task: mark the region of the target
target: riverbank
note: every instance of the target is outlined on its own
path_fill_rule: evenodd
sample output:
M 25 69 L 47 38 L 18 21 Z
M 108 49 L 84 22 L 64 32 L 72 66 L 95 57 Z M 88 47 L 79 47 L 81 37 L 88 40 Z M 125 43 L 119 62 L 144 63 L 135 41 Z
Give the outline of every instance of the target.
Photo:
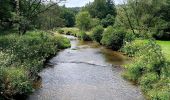
M 27 95 L 33 92 L 34 90 L 34 82 L 37 78 L 38 73 L 44 68 L 44 63 L 48 57 L 52 55 L 56 55 L 61 49 L 66 49 L 64 48 L 70 47 L 70 43 L 68 39 L 60 35 L 51 34 L 43 31 L 29 31 L 31 32 L 27 32 L 27 34 L 23 35 L 19 35 L 15 33 L 1 35 L 0 40 L 0 94 L 0 99 L 11 99 L 15 97 L 17 97 L 17 95 Z

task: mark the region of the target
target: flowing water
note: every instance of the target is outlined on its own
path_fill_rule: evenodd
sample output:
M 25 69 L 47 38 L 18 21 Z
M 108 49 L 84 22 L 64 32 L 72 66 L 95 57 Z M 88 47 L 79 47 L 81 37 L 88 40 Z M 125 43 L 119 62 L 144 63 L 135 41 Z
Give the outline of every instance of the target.
M 71 40 L 71 48 L 61 51 L 57 56 L 50 60 L 50 63 L 51 67 L 49 67 L 43 70 L 40 74 L 41 78 L 42 76 L 42 81 L 40 82 L 41 86 L 40 88 L 36 90 L 33 94 L 29 96 L 28 100 L 144 100 L 144 98 L 139 88 L 124 80 L 121 76 L 122 69 L 118 65 L 123 62 L 124 57 L 120 53 L 112 51 L 101 46 L 99 46 L 91 42 L 84 43 L 80 43 L 77 39 L 71 36 L 65 36 Z

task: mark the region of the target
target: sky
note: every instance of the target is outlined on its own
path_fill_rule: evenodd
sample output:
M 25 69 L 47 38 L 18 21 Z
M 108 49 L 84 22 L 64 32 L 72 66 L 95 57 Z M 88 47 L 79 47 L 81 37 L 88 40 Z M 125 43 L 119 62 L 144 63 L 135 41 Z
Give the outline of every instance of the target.
M 81 7 L 86 5 L 87 3 L 95 1 L 93 0 L 67 0 L 65 4 L 66 7 Z M 114 0 L 115 2 L 115 4 L 117 4 L 121 3 L 121 0 Z M 62 5 L 61 3 L 60 5 Z

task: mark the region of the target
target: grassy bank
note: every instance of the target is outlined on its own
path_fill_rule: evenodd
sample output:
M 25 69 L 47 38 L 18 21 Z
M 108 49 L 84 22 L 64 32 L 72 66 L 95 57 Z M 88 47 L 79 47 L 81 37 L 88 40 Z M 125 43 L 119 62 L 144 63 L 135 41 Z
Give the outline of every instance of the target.
M 145 95 L 148 100 L 169 100 L 170 98 L 170 93 L 169 95 L 170 89 L 169 85 L 170 81 L 170 73 L 169 56 L 170 47 L 169 49 L 170 42 L 168 41 L 163 41 L 143 40 L 138 40 L 137 38 L 137 40 L 130 42 L 132 43 L 127 43 L 121 50 L 127 54 L 128 55 L 133 57 L 132 60 L 133 58 L 132 62 L 125 66 L 126 70 L 123 74 L 124 78 L 125 78 L 133 82 L 134 82 L 140 86 Z
M 168 61 L 170 61 L 170 41 L 157 41 L 157 42 L 161 47 L 164 54 Z
M 36 80 L 38 74 L 43 68 L 44 63 L 49 56 L 54 55 L 61 49 L 65 48 L 70 47 L 70 43 L 69 40 L 59 35 L 52 35 L 48 33 L 41 31 L 30 31 L 32 32 L 27 32 L 27 34 L 21 36 L 17 34 L 12 33 L 7 35 L 1 35 L 0 38 L 0 94 L 0 99 L 3 100 L 3 98 L 10 99 L 18 95 L 28 94 L 34 91 L 33 85 L 33 81 Z
M 170 41 L 161 41 L 157 40 L 156 43 L 161 46 L 162 51 L 167 60 L 170 61 Z M 147 40 L 137 40 L 136 43 L 141 43 L 139 44 L 147 43 L 149 41 Z

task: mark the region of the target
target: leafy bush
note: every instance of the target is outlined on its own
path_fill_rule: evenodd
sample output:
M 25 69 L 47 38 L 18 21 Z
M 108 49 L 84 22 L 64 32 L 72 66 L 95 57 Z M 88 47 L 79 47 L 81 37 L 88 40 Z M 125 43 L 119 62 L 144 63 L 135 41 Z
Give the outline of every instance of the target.
M 85 33 L 87 32 L 82 31 L 80 33 L 79 31 L 79 36 L 78 36 L 81 40 L 86 41 L 91 41 L 92 40 L 90 36 Z
M 156 42 L 152 40 L 151 40 L 149 41 L 140 47 L 139 51 L 135 51 L 134 60 L 125 68 L 127 69 L 123 75 L 126 78 L 140 84 L 140 86 L 150 100 L 169 100 L 170 97 L 169 92 L 169 82 L 170 82 L 168 73 L 170 72 L 166 71 L 168 66 L 164 57 L 161 50 L 160 46 L 156 44 Z M 130 46 L 129 47 L 130 49 Z M 133 46 L 132 47 L 133 49 Z
M 103 36 L 101 42 L 102 44 L 114 50 L 118 50 L 123 46 L 124 42 L 125 34 L 126 34 L 121 28 L 117 28 L 115 29 L 111 26 L 110 26 L 104 31 Z
M 59 28 L 58 33 L 63 34 L 64 34 L 64 30 L 60 29 Z
M 131 32 L 126 32 L 125 38 L 125 42 L 131 42 L 135 40 L 136 38 L 135 34 Z
M 32 89 L 32 84 L 28 76 L 28 72 L 21 68 L 11 67 L 9 68 L 5 68 L 2 70 L 0 71 L 4 71 L 1 73 L 3 73 L 2 77 L 1 90 L 2 88 L 1 92 L 1 96 L 2 95 L 9 97 L 12 97 L 13 95 L 20 94 L 28 93 L 32 92 L 33 88 Z
M 103 26 L 105 28 L 109 26 L 113 26 L 115 22 L 115 16 L 113 16 L 109 14 L 105 17 L 107 18 L 102 19 L 101 23 Z
M 100 25 L 100 19 L 96 18 L 94 18 L 92 19 L 90 25 L 91 23 L 91 28 L 95 27 L 99 25 Z
M 160 46 L 155 43 L 156 42 L 150 41 L 137 52 L 135 57 L 133 63 L 132 62 L 129 66 L 131 67 L 127 67 L 128 71 L 132 74 L 136 75 L 138 73 L 138 74 L 140 73 L 141 75 L 139 75 L 140 76 L 135 79 L 137 79 L 141 76 L 142 75 L 145 73 L 150 72 L 156 72 L 160 77 L 160 74 L 163 67 L 164 69 L 165 64 L 165 60 L 160 48 Z M 140 70 L 140 72 L 134 72 L 135 71 L 131 70 L 135 68 L 139 68 Z
M 151 72 L 153 73 L 147 73 L 143 75 L 139 81 L 141 87 L 144 92 L 145 90 L 145 92 L 152 89 L 153 88 L 152 84 L 154 83 L 159 79 L 157 73 Z
M 59 35 L 58 36 L 54 36 L 47 33 L 38 31 L 33 31 L 35 32 L 29 32 L 26 34 L 22 36 L 16 35 L 5 35 L 0 37 L 0 87 L 0 91 L 4 97 L 9 98 L 10 98 L 15 95 L 20 94 L 25 94 L 30 93 L 33 89 L 32 83 L 36 77 L 38 73 L 43 67 L 43 65 L 45 60 L 52 55 L 56 54 L 59 50 L 59 49 L 63 49 L 71 46 L 69 40 Z
M 153 89 L 149 90 L 147 93 L 148 99 L 153 100 L 169 100 L 170 98 L 170 85 L 169 87 L 170 79 L 168 78 L 161 78 L 163 79 L 159 79 L 161 80 L 157 82 L 158 83 L 153 84 Z
M 99 44 L 102 38 L 102 36 L 104 29 L 102 26 L 95 26 L 97 27 L 93 28 L 92 32 L 92 36 L 93 40 L 97 41 Z
M 122 47 L 120 51 L 124 52 L 125 53 L 129 56 L 131 56 L 129 57 L 135 56 L 136 53 L 140 51 L 140 50 L 144 48 L 144 45 L 148 42 L 144 42 L 143 40 L 137 40 L 130 42 L 126 42 L 126 44 Z

